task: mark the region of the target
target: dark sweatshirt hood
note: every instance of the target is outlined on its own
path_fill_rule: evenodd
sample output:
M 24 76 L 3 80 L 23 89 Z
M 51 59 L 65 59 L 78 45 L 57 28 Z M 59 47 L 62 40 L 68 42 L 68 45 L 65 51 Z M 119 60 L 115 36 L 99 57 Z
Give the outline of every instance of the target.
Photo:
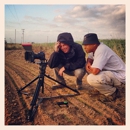
M 72 37 L 71 33 L 65 32 L 64 33 L 60 33 L 58 36 L 57 41 L 60 42 L 64 42 L 62 43 L 66 44 L 70 45 L 74 43 L 73 37 Z

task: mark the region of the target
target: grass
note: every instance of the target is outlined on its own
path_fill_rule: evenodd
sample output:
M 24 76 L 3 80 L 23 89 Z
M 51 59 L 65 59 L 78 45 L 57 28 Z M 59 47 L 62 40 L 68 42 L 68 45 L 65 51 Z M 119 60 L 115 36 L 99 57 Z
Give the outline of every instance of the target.
M 125 58 L 126 53 L 125 44 L 125 40 L 121 39 L 112 39 L 110 40 L 100 40 L 100 42 L 102 42 L 111 48 L 125 63 L 126 56 Z
M 125 63 L 126 55 L 125 40 L 123 39 L 109 39 L 111 40 L 107 39 L 103 39 L 105 40 L 100 40 L 100 42 L 102 42 L 111 48 Z M 45 50 L 51 49 L 49 50 L 53 51 L 54 45 L 54 43 L 34 43 L 36 44 L 32 44 L 33 48 L 39 48 L 39 52 L 41 50 L 47 51 Z M 14 43 L 10 44 L 6 43 L 5 46 L 5 50 L 14 50 L 23 49 L 22 45 L 20 44 L 12 44 Z M 77 43 L 82 44 L 82 43 L 81 41 L 77 41 Z
M 10 43 L 6 43 L 5 46 L 5 50 L 18 50 L 22 49 L 22 45 L 20 44 Z

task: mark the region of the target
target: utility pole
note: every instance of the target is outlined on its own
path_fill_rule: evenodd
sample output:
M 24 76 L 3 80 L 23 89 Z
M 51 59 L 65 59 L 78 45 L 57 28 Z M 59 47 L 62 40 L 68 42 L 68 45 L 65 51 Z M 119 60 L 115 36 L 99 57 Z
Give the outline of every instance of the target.
M 48 35 L 47 37 L 47 44 L 48 42 Z
M 26 29 L 22 29 L 23 33 L 22 31 L 23 37 L 23 44 L 24 42 L 24 30 Z
M 16 28 L 15 30 L 15 45 L 16 43 Z
M 10 37 L 10 43 L 12 43 L 12 39 Z
M 22 40 L 23 38 L 21 36 L 21 43 L 22 45 Z

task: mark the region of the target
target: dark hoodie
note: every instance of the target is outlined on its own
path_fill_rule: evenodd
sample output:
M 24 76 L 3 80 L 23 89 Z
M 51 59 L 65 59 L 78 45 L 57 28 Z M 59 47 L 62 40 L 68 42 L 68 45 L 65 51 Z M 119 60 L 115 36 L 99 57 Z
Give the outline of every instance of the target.
M 49 68 L 54 68 L 59 66 L 60 65 L 64 66 L 66 70 L 70 71 L 74 71 L 74 70 L 79 68 L 83 68 L 85 64 L 85 54 L 83 50 L 81 45 L 77 43 L 73 42 L 73 39 L 71 34 L 69 33 L 61 33 L 63 34 L 59 34 L 57 41 L 63 42 L 64 44 L 68 44 L 70 47 L 70 51 L 67 53 L 63 53 L 60 49 L 59 52 L 54 52 L 52 53 L 48 62 L 48 65 L 51 67 Z

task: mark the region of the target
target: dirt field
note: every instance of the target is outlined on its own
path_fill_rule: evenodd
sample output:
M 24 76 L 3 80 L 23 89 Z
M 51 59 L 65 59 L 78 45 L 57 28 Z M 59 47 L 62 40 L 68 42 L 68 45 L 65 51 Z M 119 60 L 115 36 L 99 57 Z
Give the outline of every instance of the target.
M 84 76 L 83 81 L 84 86 L 83 89 L 79 91 L 81 95 L 74 95 L 76 93 L 67 88 L 52 90 L 51 87 L 55 82 L 45 77 L 44 91 L 43 95 L 40 90 L 39 97 L 50 97 L 62 95 L 72 94 L 75 96 L 65 96 L 57 98 L 53 98 L 44 100 L 42 102 L 39 106 L 37 112 L 35 116 L 34 121 L 30 122 L 26 120 L 28 110 L 30 109 L 30 105 L 32 98 L 32 96 L 17 93 L 17 90 L 24 86 L 34 78 L 39 75 L 39 65 L 31 63 L 27 63 L 24 59 L 24 50 L 6 50 L 5 53 L 5 125 L 126 125 L 125 114 L 125 89 L 122 85 L 119 89 L 121 92 L 121 97 L 112 102 L 101 102 L 93 98 L 88 95 L 87 90 L 92 88 L 87 84 L 86 79 L 86 75 Z M 75 78 L 71 76 L 64 75 L 68 86 L 75 88 L 75 83 L 74 85 Z M 37 81 L 23 90 L 32 94 L 36 88 Z M 54 78 L 53 70 L 48 67 L 46 69 L 46 74 L 47 74 Z M 62 101 L 68 101 L 68 107 L 64 105 L 60 107 L 56 103 Z M 47 60 L 51 51 L 47 47 L 45 51 L 46 53 Z M 38 51 L 38 49 L 34 51 Z

